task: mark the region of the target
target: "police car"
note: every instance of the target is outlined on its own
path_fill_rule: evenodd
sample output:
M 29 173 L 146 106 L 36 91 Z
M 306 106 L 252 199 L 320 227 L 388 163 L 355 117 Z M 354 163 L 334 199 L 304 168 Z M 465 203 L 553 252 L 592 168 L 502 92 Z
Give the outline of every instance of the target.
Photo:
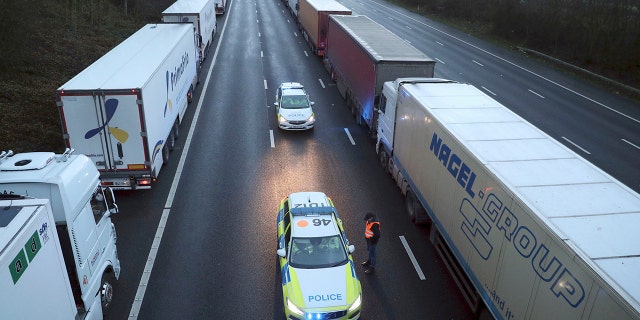
M 354 250 L 354 246 L 349 244 L 344 232 L 341 220 L 331 200 L 323 192 L 300 192 L 291 194 L 281 201 L 277 219 L 278 247 L 277 253 L 279 257 L 282 279 L 283 300 L 286 319 L 292 320 L 313 319 L 359 319 L 361 307 L 361 284 L 356 274 L 355 267 L 351 254 Z
M 309 97 L 304 88 L 304 86 L 296 82 L 285 82 L 280 85 L 276 92 L 276 98 L 275 102 L 278 125 L 280 129 L 289 130 L 307 130 L 313 128 L 315 121 L 315 116 L 311 106 L 315 103 L 310 101 Z

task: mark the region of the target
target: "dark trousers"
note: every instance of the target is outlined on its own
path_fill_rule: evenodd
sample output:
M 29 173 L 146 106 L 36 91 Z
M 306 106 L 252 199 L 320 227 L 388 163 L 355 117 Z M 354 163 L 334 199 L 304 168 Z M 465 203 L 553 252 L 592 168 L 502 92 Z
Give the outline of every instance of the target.
M 376 264 L 376 248 L 377 244 L 370 241 L 367 241 L 367 248 L 369 256 L 367 262 L 369 266 L 375 268 Z

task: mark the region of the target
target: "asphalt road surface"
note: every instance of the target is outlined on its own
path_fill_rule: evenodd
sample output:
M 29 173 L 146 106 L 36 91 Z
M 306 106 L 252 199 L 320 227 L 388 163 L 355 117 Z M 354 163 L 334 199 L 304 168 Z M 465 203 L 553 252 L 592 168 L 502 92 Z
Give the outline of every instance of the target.
M 363 214 L 369 210 L 378 214 L 382 223 L 382 238 L 378 248 L 379 262 L 376 275 L 369 276 L 358 270 L 363 288 L 363 319 L 471 319 L 474 315 L 428 239 L 428 227 L 412 225 L 404 211 L 404 200 L 389 176 L 380 168 L 371 137 L 355 122 L 319 58 L 314 57 L 289 12 L 280 0 L 231 0 L 224 16 L 218 16 L 218 34 L 202 73 L 196 95 L 181 126 L 178 143 L 152 190 L 117 193 L 121 213 L 115 216 L 122 273 L 116 285 L 115 299 L 106 319 L 284 319 L 282 294 L 276 256 L 276 218 L 279 201 L 293 191 L 322 191 L 332 198 L 343 220 L 348 239 L 357 247 L 353 258 L 358 262 L 366 260 Z M 517 52 L 504 50 L 384 3 L 343 0 L 344 4 L 356 13 L 368 15 L 438 61 L 435 76 L 472 83 L 634 189 L 640 189 L 640 174 L 636 167 L 640 154 L 640 109 L 637 104 L 545 66 Z M 277 127 L 273 103 L 276 86 L 285 81 L 303 82 L 315 104 L 316 128 L 307 132 L 283 132 Z

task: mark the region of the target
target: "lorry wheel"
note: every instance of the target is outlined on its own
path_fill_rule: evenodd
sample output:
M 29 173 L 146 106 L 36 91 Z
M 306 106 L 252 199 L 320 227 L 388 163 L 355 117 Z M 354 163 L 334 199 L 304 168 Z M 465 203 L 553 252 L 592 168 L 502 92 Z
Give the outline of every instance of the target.
M 179 122 L 176 118 L 176 120 L 173 127 L 173 133 L 176 140 L 178 139 L 179 135 Z
M 106 315 L 113 301 L 113 294 L 114 290 L 113 287 L 113 283 L 116 281 L 112 272 L 105 272 L 102 276 L 101 284 L 100 289 L 100 294 L 102 309 L 104 314 Z
M 165 143 L 165 144 L 163 147 L 162 152 L 163 166 L 167 164 L 169 160 L 169 155 L 170 153 L 168 144 L 170 143 Z
M 172 151 L 174 149 L 176 140 L 173 129 L 169 135 L 167 143 L 169 144 L 169 151 Z
M 415 194 L 409 188 L 406 193 L 405 202 L 405 206 L 408 214 L 411 220 L 415 224 L 426 224 L 430 222 L 430 219 L 428 215 L 422 205 L 418 200 Z
M 380 163 L 386 173 L 390 172 L 389 171 L 388 168 L 389 158 L 386 152 L 382 150 L 380 150 L 379 153 L 379 157 Z
M 407 191 L 405 198 L 405 207 L 408 215 L 409 215 L 411 222 L 415 223 L 416 219 L 415 204 L 416 201 L 415 196 L 412 191 L 408 190 Z

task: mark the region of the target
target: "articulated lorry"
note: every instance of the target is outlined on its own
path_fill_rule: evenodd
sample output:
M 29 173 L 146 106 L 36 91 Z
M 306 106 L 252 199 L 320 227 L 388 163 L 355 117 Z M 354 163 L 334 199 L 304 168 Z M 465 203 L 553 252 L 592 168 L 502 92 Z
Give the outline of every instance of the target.
M 109 216 L 118 212 L 112 191 L 100 186 L 98 171 L 89 158 L 83 155 L 72 155 L 69 150 L 63 154 L 48 152 L 19 153 L 3 152 L 0 157 L 0 319 L 102 319 L 112 302 L 114 281 L 120 276 L 120 264 L 117 254 L 115 228 Z
M 200 64 L 205 60 L 209 53 L 210 48 L 217 30 L 217 24 L 214 0 L 178 0 L 161 13 L 162 21 L 168 23 L 173 22 L 192 23 L 196 31 L 196 42 L 198 49 L 198 55 Z
M 365 16 L 359 15 L 330 15 L 325 64 L 332 77 L 336 81 L 338 90 L 346 101 L 359 124 L 366 124 L 374 134 L 377 114 L 373 111 L 377 108 L 378 99 L 384 82 L 393 80 L 401 77 L 434 77 L 435 61 L 387 29 Z
M 65 144 L 90 158 L 101 172 L 102 183 L 117 189 L 149 189 L 158 176 L 162 168 L 169 160 L 170 153 L 179 135 L 179 127 L 198 81 L 198 62 L 193 26 L 185 23 L 148 24 L 71 79 L 57 90 L 57 104 L 60 114 Z
M 640 223 L 640 195 L 613 178 L 473 86 L 440 79 L 407 78 L 385 83 L 382 94 L 377 139 L 377 150 L 382 166 L 390 172 L 405 196 L 408 215 L 414 222 L 430 222 L 430 239 L 438 250 L 472 308 L 479 312 L 485 307 L 496 319 L 640 319 L 640 234 L 636 228 Z
M 314 54 L 321 57 L 324 56 L 327 43 L 328 27 L 330 14 L 351 15 L 352 12 L 342 4 L 334 0 L 299 0 L 298 20 L 304 37 L 309 44 Z

